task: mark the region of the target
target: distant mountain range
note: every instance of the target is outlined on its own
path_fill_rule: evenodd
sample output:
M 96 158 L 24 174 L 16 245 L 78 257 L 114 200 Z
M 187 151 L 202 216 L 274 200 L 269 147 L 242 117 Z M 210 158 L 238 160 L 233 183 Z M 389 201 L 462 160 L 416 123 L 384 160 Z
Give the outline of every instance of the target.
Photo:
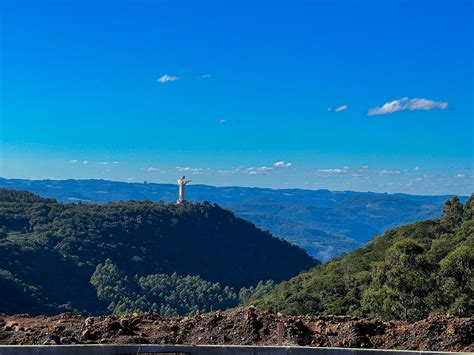
M 352 250 L 379 234 L 390 228 L 416 221 L 439 217 L 445 200 L 452 196 L 425 196 L 402 194 L 389 194 L 366 192 L 290 189 L 279 189 L 236 187 L 220 187 L 192 184 L 187 186 L 187 198 L 192 201 L 207 201 L 219 204 L 233 211 L 237 216 L 250 220 L 258 226 L 303 248 L 312 256 L 322 261 Z M 177 185 L 169 184 L 115 182 L 104 180 L 29 180 L 0 178 L 0 187 L 12 189 L 27 190 L 44 197 L 51 197 L 63 202 L 97 202 L 143 200 L 172 202 L 177 199 Z M 467 197 L 460 197 L 463 202 Z

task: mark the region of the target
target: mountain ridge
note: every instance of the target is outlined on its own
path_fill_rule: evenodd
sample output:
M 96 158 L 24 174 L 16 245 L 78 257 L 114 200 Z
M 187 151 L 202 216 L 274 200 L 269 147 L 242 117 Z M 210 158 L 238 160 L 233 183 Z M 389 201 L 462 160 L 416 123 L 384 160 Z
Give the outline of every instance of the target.
M 452 196 L 432 196 L 346 191 L 291 189 L 278 189 L 234 186 L 220 187 L 198 184 L 191 184 L 187 186 L 187 198 L 192 201 L 211 201 L 230 209 L 239 216 L 251 221 L 261 228 L 266 229 L 276 235 L 304 248 L 315 258 L 324 261 L 362 245 L 375 235 L 382 233 L 389 228 L 419 220 L 439 217 L 445 200 Z M 97 202 L 102 203 L 112 201 L 143 200 L 175 202 L 177 197 L 177 185 L 171 184 L 118 182 L 99 179 L 77 180 L 43 180 L 9 179 L 0 178 L 0 187 L 28 190 L 42 196 L 55 198 L 63 202 Z
M 474 194 L 462 205 L 457 196 L 445 202 L 442 218 L 421 221 L 394 228 L 372 239 L 367 245 L 314 268 L 280 284 L 265 294 L 252 297 L 248 302 L 262 308 L 289 314 L 345 315 L 349 316 L 379 318 L 387 320 L 399 319 L 412 321 L 436 314 L 472 317 L 474 312 Z
M 7 312 L 49 313 L 70 310 L 85 312 L 105 312 L 105 301 L 109 311 L 135 310 L 163 306 L 162 313 L 174 314 L 183 309 L 189 312 L 196 307 L 209 310 L 222 304 L 236 306 L 238 289 L 255 285 L 262 280 L 282 281 L 318 263 L 298 247 L 257 228 L 252 223 L 237 217 L 230 211 L 209 203 L 193 203 L 173 204 L 145 201 L 112 202 L 104 204 L 65 203 L 31 197 L 27 192 L 0 189 L 0 285 L 7 296 L 0 298 L 0 311 Z M 190 298 L 186 304 L 174 304 L 178 298 L 173 292 L 180 287 Z M 214 305 L 205 302 L 210 298 L 218 300 Z M 16 193 L 19 197 L 16 202 L 10 197 Z

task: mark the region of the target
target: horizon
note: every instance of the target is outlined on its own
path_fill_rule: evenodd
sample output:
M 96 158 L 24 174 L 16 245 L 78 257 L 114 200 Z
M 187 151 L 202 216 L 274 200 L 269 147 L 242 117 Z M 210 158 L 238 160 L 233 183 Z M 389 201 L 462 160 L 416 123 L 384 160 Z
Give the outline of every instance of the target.
M 469 196 L 474 190 L 474 133 L 472 95 L 472 0 L 360 1 L 343 0 L 254 2 L 180 1 L 58 1 L 2 1 L 0 120 L 0 176 L 15 179 L 99 179 L 128 182 L 171 183 L 184 174 L 205 185 L 292 189 Z
M 352 190 L 331 190 L 323 188 L 319 188 L 317 189 L 292 187 L 286 188 L 262 187 L 256 186 L 234 185 L 213 185 L 201 183 L 193 183 L 186 188 L 202 186 L 216 188 L 233 188 L 270 190 L 279 191 L 277 190 L 286 191 L 290 191 L 294 190 L 303 191 L 327 191 L 333 193 L 359 193 L 393 195 L 401 195 L 435 197 L 449 197 L 456 196 L 467 199 L 472 193 L 467 195 L 457 194 L 414 194 L 399 192 L 379 192 L 367 190 L 368 191 Z M 119 183 L 135 185 L 163 185 L 176 186 L 176 190 L 179 191 L 176 183 L 165 182 L 133 181 L 128 181 L 112 180 L 100 178 L 76 179 L 23 179 L 7 178 L 0 176 L 0 180 L 22 181 L 35 182 L 48 182 L 46 181 L 57 182 L 74 181 L 78 182 L 85 181 L 94 181 L 114 183 Z M 192 202 L 200 202 L 198 201 L 189 201 Z

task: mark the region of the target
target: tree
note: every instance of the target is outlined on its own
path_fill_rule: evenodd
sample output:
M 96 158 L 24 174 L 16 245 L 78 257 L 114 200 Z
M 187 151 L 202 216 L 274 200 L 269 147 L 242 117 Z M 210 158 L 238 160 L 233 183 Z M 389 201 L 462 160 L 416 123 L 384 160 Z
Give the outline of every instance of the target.
M 257 298 L 261 297 L 271 291 L 275 286 L 275 282 L 272 280 L 268 280 L 266 281 L 259 281 L 259 282 L 256 286 L 252 286 L 249 288 L 242 288 L 239 292 L 239 299 L 241 304 L 245 304 L 249 302 L 253 297 Z
M 444 296 L 444 300 L 448 309 L 448 313 L 459 316 L 471 316 L 474 312 L 474 248 L 466 245 L 461 245 L 453 251 L 440 262 L 440 268 L 439 272 L 441 289 Z
M 450 199 L 452 200 L 447 200 L 444 205 L 443 214 L 443 218 L 447 223 L 449 227 L 454 228 L 460 225 L 463 219 L 464 215 L 464 208 L 458 197 L 455 196 Z
M 471 194 L 471 195 L 465 203 L 464 206 L 464 221 L 470 221 L 474 219 L 474 194 Z
M 134 297 L 129 280 L 126 275 L 119 271 L 117 267 L 110 259 L 106 259 L 105 264 L 98 264 L 95 271 L 92 275 L 90 281 L 97 291 L 97 296 L 100 300 L 108 302 L 108 310 L 114 313 L 121 313 L 120 310 L 124 308 L 124 303 L 130 303 L 130 300 Z
M 363 293 L 362 305 L 370 315 L 386 319 L 398 319 L 410 321 L 418 319 L 427 315 L 427 297 L 430 291 L 430 274 L 429 266 L 424 255 L 424 250 L 418 243 L 411 239 L 401 239 L 394 244 L 387 252 L 384 262 L 374 267 L 372 276 L 373 282 L 369 288 Z

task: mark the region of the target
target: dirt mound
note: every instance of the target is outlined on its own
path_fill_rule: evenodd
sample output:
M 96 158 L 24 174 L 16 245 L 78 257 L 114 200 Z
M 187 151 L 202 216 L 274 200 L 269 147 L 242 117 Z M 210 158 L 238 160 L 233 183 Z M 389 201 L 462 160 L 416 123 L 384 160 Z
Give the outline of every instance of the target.
M 350 317 L 286 316 L 249 307 L 236 309 L 225 312 L 215 312 L 187 317 L 176 317 L 164 318 L 156 314 L 132 314 L 120 317 L 111 316 L 95 317 L 84 317 L 78 314 L 66 313 L 51 317 L 21 315 L 9 316 L 0 314 L 0 344 L 73 344 L 77 343 L 160 344 L 206 344 L 277 345 L 280 339 L 282 345 L 301 345 L 305 346 L 398 349 L 440 351 L 474 351 L 474 318 L 434 317 L 413 323 L 397 322 L 385 322 L 367 319 L 358 319 Z

